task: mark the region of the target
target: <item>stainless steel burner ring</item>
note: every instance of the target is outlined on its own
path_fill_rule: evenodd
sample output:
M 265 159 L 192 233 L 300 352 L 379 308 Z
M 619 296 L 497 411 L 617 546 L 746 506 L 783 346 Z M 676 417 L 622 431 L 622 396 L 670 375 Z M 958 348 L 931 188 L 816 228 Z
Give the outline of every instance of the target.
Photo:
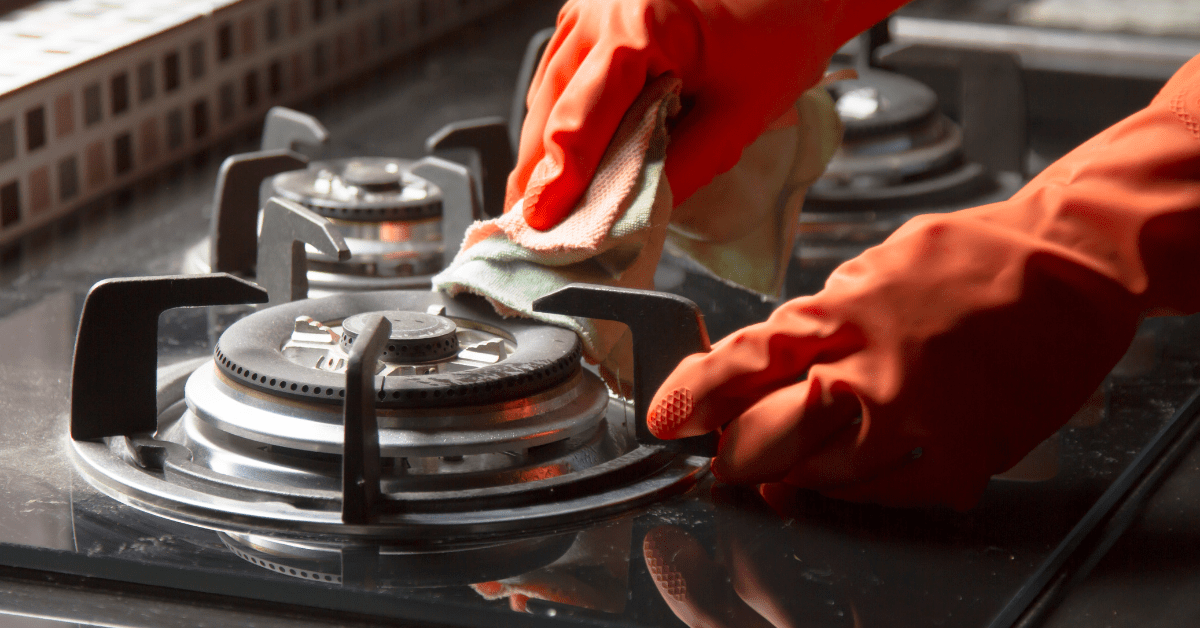
M 94 486 L 117 500 L 159 516 L 230 533 L 270 534 L 285 539 L 381 539 L 417 546 L 475 544 L 491 539 L 521 537 L 537 530 L 568 531 L 687 489 L 708 466 L 708 458 L 682 455 L 668 446 L 639 444 L 632 438 L 631 407 L 610 397 L 595 429 L 544 450 L 535 447 L 504 469 L 453 473 L 455 465 L 469 464 L 472 456 L 415 459 L 412 468 L 398 466 L 397 459 L 384 456 L 384 493 L 405 506 L 400 511 L 383 513 L 369 525 L 349 525 L 341 520 L 340 455 L 279 450 L 270 445 L 237 446 L 238 437 L 212 429 L 200 434 L 211 441 L 190 440 L 189 430 L 205 422 L 190 418 L 181 392 L 196 363 L 160 370 L 158 434 L 71 441 L 79 469 Z M 204 362 L 195 375 L 213 371 L 211 362 Z

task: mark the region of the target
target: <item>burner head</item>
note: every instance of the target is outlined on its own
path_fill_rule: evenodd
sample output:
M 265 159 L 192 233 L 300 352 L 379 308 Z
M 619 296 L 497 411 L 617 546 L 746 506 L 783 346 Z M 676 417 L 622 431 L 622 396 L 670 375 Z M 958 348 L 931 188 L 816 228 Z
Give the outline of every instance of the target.
M 458 355 L 460 348 L 457 326 L 453 320 L 439 315 L 408 311 L 378 312 L 391 322 L 391 335 L 380 359 L 384 362 L 398 364 L 409 364 L 451 359 Z M 346 318 L 341 325 L 343 329 L 339 343 L 343 351 L 348 354 L 354 342 L 361 334 L 370 313 L 363 313 Z
M 312 163 L 307 169 L 282 173 L 271 179 L 271 194 L 298 202 L 337 225 L 352 253 L 350 261 L 340 261 L 309 249 L 308 259 L 309 279 L 312 286 L 337 292 L 348 290 L 372 290 L 428 286 L 429 278 L 445 267 L 445 248 L 442 239 L 442 192 L 436 185 L 410 172 L 414 162 L 402 159 L 375 157 L 357 157 Z
M 315 162 L 306 169 L 281 173 L 272 179 L 273 194 L 298 202 L 327 218 L 357 222 L 408 221 L 437 218 L 442 215 L 441 195 L 437 187 L 425 180 L 410 173 L 411 162 L 402 159 L 360 157 L 347 159 Z
M 955 210 L 1007 198 L 1016 188 L 1005 190 L 1006 177 L 968 159 L 963 149 L 964 133 L 958 124 L 939 112 L 937 95 L 932 89 L 904 75 L 878 70 L 866 70 L 856 79 L 836 82 L 828 88 L 845 129 L 843 141 L 819 179 L 807 191 L 797 231 L 794 272 L 788 271 L 788 298 L 818 292 L 834 268 L 884 240 L 914 215 Z
M 880 71 L 862 71 L 859 78 L 840 81 L 830 86 L 830 91 L 835 101 L 835 106 L 844 125 L 844 140 L 851 141 L 898 133 L 911 132 L 933 121 L 938 113 L 938 101 L 936 93 L 932 89 L 917 81 L 899 74 Z
M 345 164 L 341 172 L 341 180 L 346 184 L 356 187 L 365 192 L 381 193 L 402 190 L 404 186 L 404 176 L 400 168 L 400 163 L 396 160 L 377 160 L 355 159 Z M 323 170 L 322 175 L 328 174 L 331 178 L 335 175 Z
M 215 354 L 217 366 L 226 378 L 275 397 L 339 405 L 344 397 L 345 371 L 349 348 L 361 332 L 365 313 L 381 313 L 392 321 L 393 333 L 377 366 L 379 408 L 441 407 L 506 402 L 542 392 L 572 378 L 580 369 L 581 344 L 571 330 L 520 319 L 500 319 L 484 301 L 463 308 L 464 299 L 451 301 L 439 293 L 398 291 L 338 295 L 326 298 L 297 301 L 259 311 L 234 323 L 219 337 Z
M 928 209 L 959 202 L 994 189 L 993 177 L 981 165 L 968 162 L 963 154 L 963 133 L 959 126 L 939 112 L 936 92 L 911 78 L 890 72 L 871 70 L 862 73 L 858 79 L 840 81 L 830 86 L 829 90 L 845 130 L 842 143 L 820 178 L 809 188 L 801 221 L 809 220 L 816 214 L 835 214 L 873 212 L 894 212 L 910 208 Z

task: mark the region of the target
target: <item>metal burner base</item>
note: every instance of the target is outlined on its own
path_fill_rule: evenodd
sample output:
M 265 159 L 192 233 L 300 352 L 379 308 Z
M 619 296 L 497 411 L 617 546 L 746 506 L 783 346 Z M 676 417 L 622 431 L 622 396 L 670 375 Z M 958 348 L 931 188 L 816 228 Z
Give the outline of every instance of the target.
M 225 532 L 265 533 L 284 538 L 307 540 L 337 538 L 370 539 L 425 546 L 469 543 L 577 528 L 689 489 L 708 466 L 708 458 L 680 455 L 674 445 L 636 445 L 630 440 L 632 408 L 624 402 L 612 399 L 601 425 L 615 443 L 626 443 L 620 455 L 581 470 L 552 477 L 533 478 L 519 483 L 475 489 L 396 492 L 387 494 L 400 505 L 366 525 L 346 525 L 341 520 L 341 491 L 275 485 L 232 477 L 196 464 L 186 447 L 147 435 L 72 442 L 76 464 L 86 479 L 104 493 L 128 505 L 162 517 Z M 160 370 L 158 392 L 160 420 L 167 424 L 183 413 L 183 385 L 194 370 L 207 362 L 195 361 Z

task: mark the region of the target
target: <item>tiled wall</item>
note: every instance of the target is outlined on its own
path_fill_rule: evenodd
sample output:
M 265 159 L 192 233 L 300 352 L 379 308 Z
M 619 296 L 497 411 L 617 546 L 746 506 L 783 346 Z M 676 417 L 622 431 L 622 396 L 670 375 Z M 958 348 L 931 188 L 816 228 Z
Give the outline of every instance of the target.
M 510 0 L 240 0 L 197 15 L 194 2 L 158 33 L 101 54 L 93 46 L 88 58 L 67 69 L 52 68 L 0 96 L 0 243 L 6 242 L 91 200 L 207 147 L 237 129 L 260 119 L 271 105 L 299 101 L 495 9 Z M 45 47 L 69 48 L 60 33 L 48 43 L 10 28 L 6 34 L 0 21 L 0 85 L 21 78 L 22 67 L 4 68 L 6 44 L 37 47 L 37 59 L 70 52 Z M 145 14 L 149 6 L 180 7 L 186 0 L 171 3 L 128 2 L 130 20 Z M 79 1 L 57 0 L 56 8 Z M 72 28 L 81 18 L 74 14 Z

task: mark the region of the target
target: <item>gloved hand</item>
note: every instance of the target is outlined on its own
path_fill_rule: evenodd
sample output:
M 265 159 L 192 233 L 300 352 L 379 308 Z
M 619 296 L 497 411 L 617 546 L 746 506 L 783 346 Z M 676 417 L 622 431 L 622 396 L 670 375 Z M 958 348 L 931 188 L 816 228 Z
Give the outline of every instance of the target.
M 1163 307 L 1188 314 L 1200 310 L 1200 92 L 1199 57 L 1185 65 L 1146 109 L 1113 126 L 1050 166 L 1010 200 L 961 212 L 915 218 L 878 246 L 837 268 L 820 293 L 788 302 L 767 321 L 735 333 L 706 353 L 687 357 L 659 390 L 647 418 L 651 431 L 663 438 L 692 436 L 724 427 L 713 471 L 722 480 L 747 483 L 784 483 L 847 499 L 897 505 L 947 504 L 962 510 L 976 503 L 991 475 L 1008 469 L 1067 420 L 1121 357 L 1145 311 Z
M 651 80 L 670 73 L 681 79 L 684 112 L 672 132 L 665 169 L 676 205 L 737 162 L 742 150 L 785 113 L 805 90 L 816 84 L 833 53 L 848 39 L 885 17 L 905 0 L 569 0 L 559 14 L 557 29 L 536 72 L 527 99 L 529 111 L 522 130 L 518 162 L 508 181 L 506 212 L 521 200 L 525 219 L 534 229 L 551 229 L 567 215 L 586 188 L 624 113 Z

